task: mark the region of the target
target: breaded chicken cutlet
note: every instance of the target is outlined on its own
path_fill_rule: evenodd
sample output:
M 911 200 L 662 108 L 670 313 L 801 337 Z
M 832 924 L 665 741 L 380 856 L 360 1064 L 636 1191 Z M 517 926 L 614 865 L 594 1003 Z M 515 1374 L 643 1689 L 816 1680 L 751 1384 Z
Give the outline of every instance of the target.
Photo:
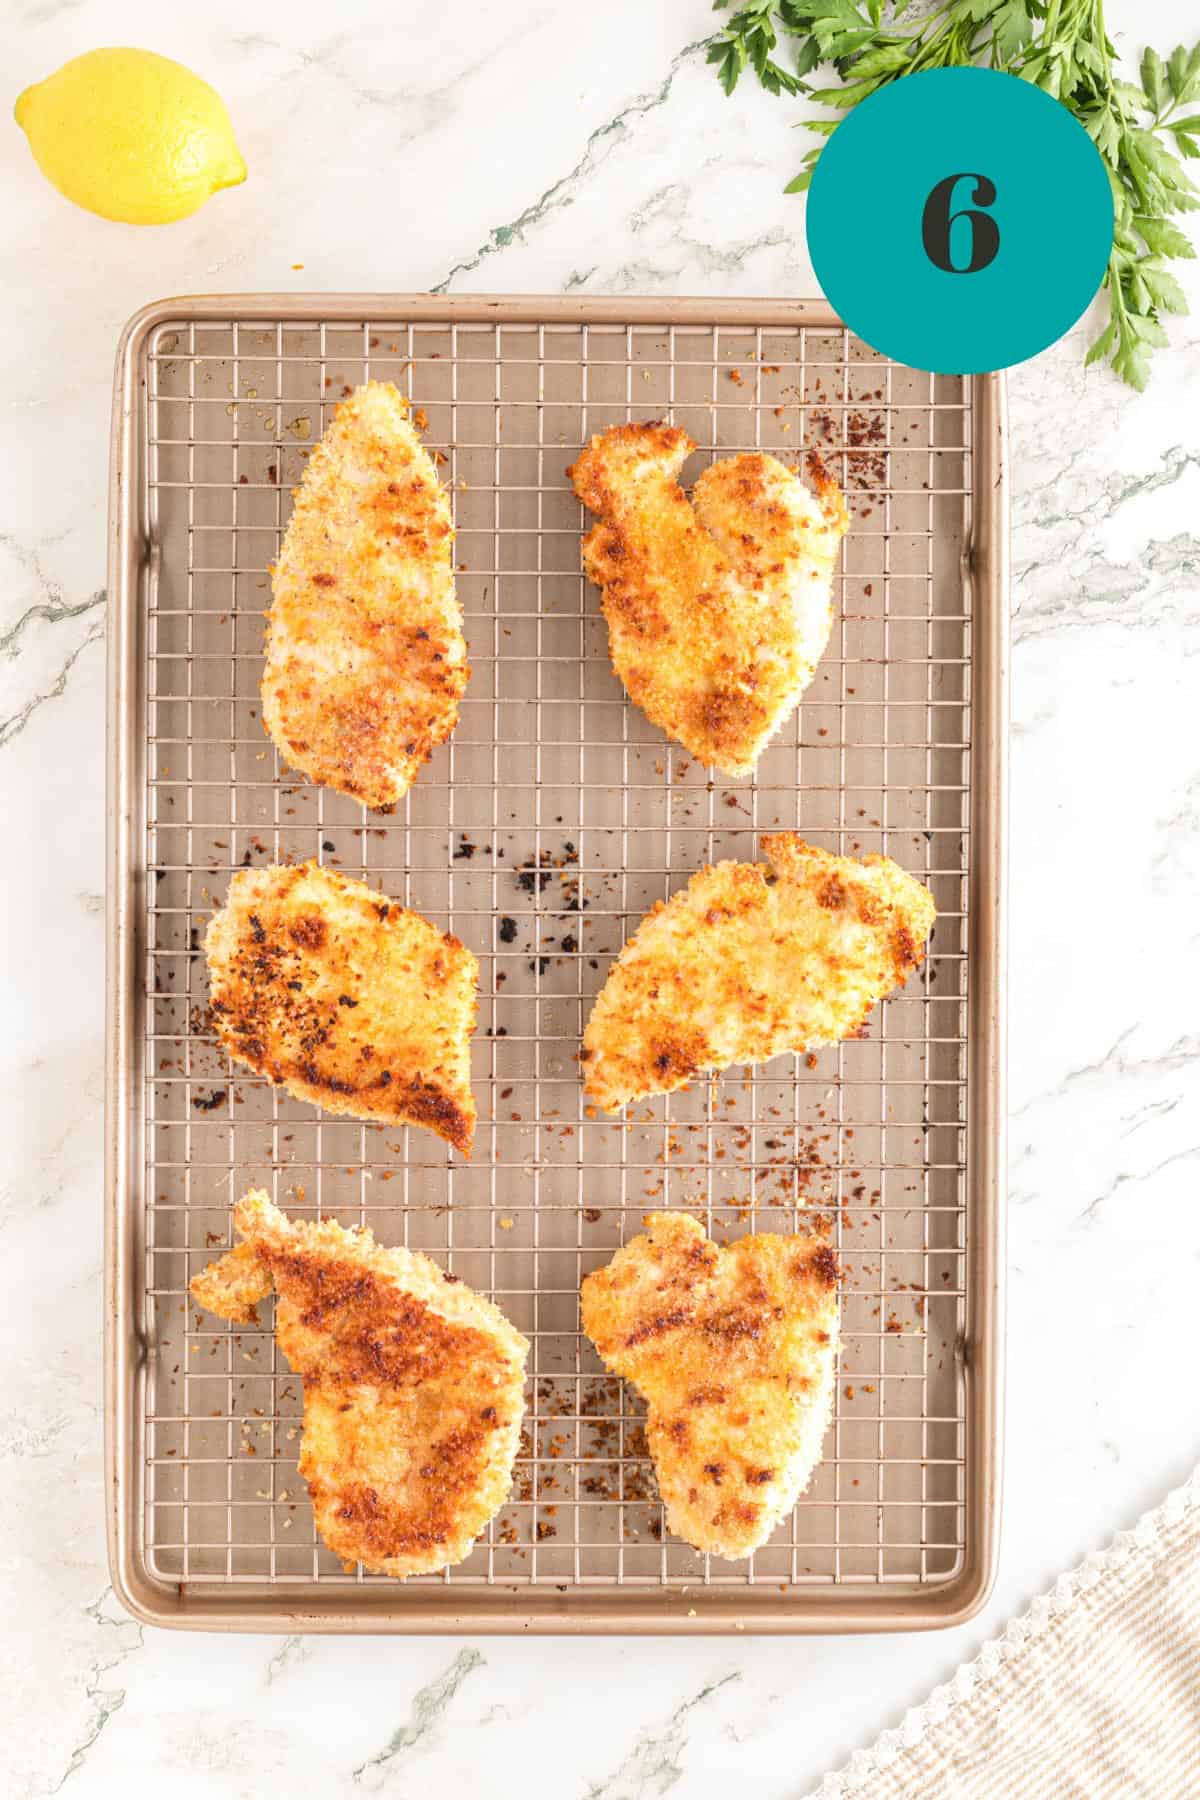
M 599 519 L 582 544 L 584 572 L 601 589 L 613 665 L 629 694 L 651 720 L 702 762 L 735 776 L 751 772 L 766 743 L 794 709 L 814 672 L 832 629 L 832 572 L 849 517 L 840 489 L 815 457 L 810 459 L 811 488 L 774 457 L 756 452 L 720 459 L 701 473 L 689 501 L 675 477 L 696 445 L 684 430 L 659 422 L 616 426 L 593 438 L 569 471 L 579 500 Z
M 244 1241 L 193 1279 L 190 1292 L 202 1307 L 237 1324 L 257 1324 L 256 1304 L 276 1291 L 275 1334 L 289 1365 L 304 1381 L 304 1413 L 299 1468 L 308 1485 L 318 1533 L 342 1562 L 401 1579 L 462 1561 L 507 1497 L 520 1438 L 527 1343 L 495 1305 L 448 1276 L 423 1254 L 378 1246 L 369 1230 L 346 1230 L 333 1222 L 293 1222 L 258 1189 L 236 1204 L 233 1223 Z
M 477 1114 L 470 1084 L 470 1039 L 476 1017 L 478 968 L 475 956 L 456 939 L 362 883 L 314 863 L 241 870 L 232 877 L 226 904 L 210 921 L 205 941 L 214 1029 L 230 1055 L 296 1096 L 334 1113 L 427 1127 L 466 1155 L 470 1153 Z
M 838 1336 L 838 1267 L 835 1253 L 822 1239 L 801 1236 L 751 1235 L 719 1250 L 696 1219 L 681 1213 L 654 1213 L 645 1219 L 647 1231 L 618 1250 L 611 1263 L 585 1277 L 581 1289 L 582 1324 L 608 1369 L 633 1382 L 647 1402 L 646 1434 L 670 1530 L 697 1549 L 730 1559 L 747 1556 L 764 1542 L 803 1492 L 819 1459 L 832 1405 Z
M 392 384 L 372 381 L 358 388 L 338 406 L 333 422 L 308 460 L 272 579 L 273 600 L 268 615 L 262 697 L 264 726 L 286 761 L 315 781 L 376 808 L 391 804 L 407 793 L 422 763 L 453 731 L 469 673 L 452 563 L 453 530 L 450 499 L 412 423 L 409 405 Z
M 798 833 L 779 832 L 760 838 L 769 866 L 728 861 L 701 869 L 681 892 L 654 907 L 622 950 L 594 1004 L 586 1027 L 581 1056 L 586 1094 L 609 1112 L 647 1096 L 675 1091 L 700 1072 L 765 1061 L 784 1051 L 807 1051 L 842 1040 L 858 1030 L 875 1004 L 921 964 L 936 914 L 929 890 L 886 857 L 846 858 L 806 844 Z

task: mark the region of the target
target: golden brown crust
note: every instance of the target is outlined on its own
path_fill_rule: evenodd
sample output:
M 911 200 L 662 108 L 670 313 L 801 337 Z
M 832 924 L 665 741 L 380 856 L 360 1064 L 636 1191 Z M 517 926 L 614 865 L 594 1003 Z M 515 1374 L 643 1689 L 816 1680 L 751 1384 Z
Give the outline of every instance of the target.
M 300 1460 L 321 1538 L 344 1561 L 399 1578 L 460 1562 L 507 1496 L 520 1434 L 527 1343 L 497 1308 L 418 1253 L 379 1247 L 368 1230 L 348 1231 L 330 1221 L 293 1223 L 260 1191 L 251 1191 L 235 1207 L 235 1226 L 245 1241 L 194 1279 L 190 1290 L 201 1304 L 237 1322 L 247 1322 L 242 1291 L 251 1278 L 260 1298 L 273 1287 L 277 1294 L 276 1336 L 290 1366 L 304 1381 L 304 1426 Z
M 764 1061 L 786 1050 L 805 1051 L 840 1040 L 860 1029 L 874 1005 L 920 965 L 936 914 L 927 888 L 885 857 L 847 858 L 808 845 L 797 832 L 765 834 L 760 841 L 772 867 L 728 861 L 698 870 L 684 890 L 654 907 L 625 945 L 592 1009 L 584 1034 L 582 1056 L 586 1094 L 605 1110 L 615 1111 L 636 1099 L 676 1090 L 699 1072 Z
M 230 1055 L 288 1091 L 331 1112 L 427 1127 L 466 1155 L 470 1153 L 477 1114 L 470 1086 L 470 1038 L 476 1014 L 477 960 L 459 941 L 365 885 L 314 863 L 240 871 L 231 881 L 227 902 L 210 923 L 205 941 L 215 1029 Z
M 586 1277 L 581 1288 L 582 1325 L 609 1369 L 634 1382 L 647 1401 L 647 1437 L 670 1529 L 698 1549 L 727 1557 L 744 1557 L 763 1543 L 806 1486 L 819 1458 L 831 1407 L 837 1346 L 839 1270 L 834 1249 L 820 1238 L 761 1234 L 720 1249 L 707 1238 L 699 1222 L 685 1213 L 656 1213 L 645 1218 L 647 1230 L 618 1251 L 611 1263 Z
M 578 498 L 600 519 L 583 541 L 584 571 L 601 589 L 614 669 L 647 716 L 704 762 L 734 775 L 747 773 L 811 679 L 832 625 L 831 591 L 834 562 L 849 519 L 841 492 L 817 461 L 810 462 L 811 489 L 774 457 L 752 452 L 715 462 L 697 480 L 690 503 L 674 479 L 695 445 L 684 430 L 657 423 L 616 426 L 592 439 L 570 471 Z
M 239 1244 L 199 1273 L 190 1284 L 190 1291 L 201 1306 L 234 1323 L 258 1324 L 257 1305 L 273 1291 L 270 1273 L 260 1261 L 252 1245 Z
M 273 575 L 262 689 L 264 726 L 287 761 L 314 780 L 378 808 L 406 794 L 425 758 L 452 733 L 469 673 L 452 565 L 453 532 L 450 500 L 409 418 L 409 405 L 390 383 L 368 382 L 338 406 L 334 421 L 309 459 Z

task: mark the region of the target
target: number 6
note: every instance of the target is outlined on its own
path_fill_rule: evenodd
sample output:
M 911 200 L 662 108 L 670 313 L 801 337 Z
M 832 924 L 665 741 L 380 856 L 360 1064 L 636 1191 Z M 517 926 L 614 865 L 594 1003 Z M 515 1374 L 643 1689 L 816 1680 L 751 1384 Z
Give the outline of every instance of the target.
M 996 190 L 992 181 L 984 175 L 965 172 L 947 176 L 933 188 L 926 200 L 922 217 L 922 239 L 925 252 L 934 265 L 946 272 L 958 274 L 974 273 L 988 266 L 998 253 L 1000 242 L 999 230 L 995 220 L 986 213 L 968 209 L 951 213 L 954 190 L 959 181 L 973 181 L 977 184 L 972 198 L 980 206 L 990 206 L 996 201 Z M 951 259 L 951 228 L 957 219 L 969 219 L 972 231 L 970 260 L 965 267 L 958 267 Z

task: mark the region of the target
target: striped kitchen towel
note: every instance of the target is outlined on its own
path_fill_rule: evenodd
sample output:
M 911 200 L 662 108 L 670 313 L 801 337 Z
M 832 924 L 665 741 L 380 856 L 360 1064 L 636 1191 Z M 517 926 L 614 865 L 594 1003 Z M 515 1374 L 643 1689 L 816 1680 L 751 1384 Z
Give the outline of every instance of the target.
M 1139 1800 L 1179 1800 L 1200 1795 L 1200 1469 L 1183 1488 L 1060 1581 L 900 1724 L 823 1781 L 809 1800 Z

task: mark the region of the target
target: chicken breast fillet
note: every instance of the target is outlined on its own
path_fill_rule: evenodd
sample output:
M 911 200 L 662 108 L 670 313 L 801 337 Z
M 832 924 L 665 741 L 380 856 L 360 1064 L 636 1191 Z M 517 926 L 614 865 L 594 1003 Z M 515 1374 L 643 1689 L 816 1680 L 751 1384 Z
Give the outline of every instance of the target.
M 475 957 L 455 938 L 366 885 L 315 863 L 242 870 L 233 876 L 225 906 L 211 919 L 205 941 L 214 1029 L 230 1055 L 291 1093 L 335 1113 L 427 1127 L 466 1155 L 470 1152 L 477 1113 L 470 1085 L 470 1040 L 477 1008 L 478 967 Z
M 581 1287 L 582 1325 L 609 1369 L 634 1383 L 647 1402 L 646 1434 L 670 1530 L 697 1549 L 728 1558 L 745 1557 L 762 1544 L 792 1508 L 819 1459 L 832 1405 L 838 1332 L 838 1264 L 832 1248 L 817 1237 L 752 1235 L 719 1250 L 696 1219 L 681 1213 L 654 1213 L 645 1218 L 647 1230 L 618 1251 L 611 1263 L 586 1277 Z
M 527 1343 L 495 1305 L 447 1276 L 424 1254 L 378 1246 L 369 1230 L 345 1230 L 334 1222 L 294 1223 L 258 1189 L 237 1203 L 233 1221 L 244 1242 L 195 1277 L 190 1290 L 200 1306 L 238 1324 L 257 1323 L 256 1304 L 276 1290 L 276 1339 L 290 1366 L 304 1381 L 304 1416 L 299 1468 L 309 1487 L 318 1533 L 331 1550 L 349 1564 L 402 1579 L 462 1561 L 507 1497 L 520 1438 Z
M 376 808 L 393 803 L 408 791 L 422 763 L 453 731 L 469 673 L 452 565 L 453 532 L 450 499 L 410 419 L 410 407 L 392 384 L 372 381 L 358 388 L 338 408 L 333 422 L 309 459 L 272 578 L 273 602 L 268 615 L 262 695 L 264 726 L 286 760 L 316 781 Z
M 582 544 L 584 572 L 601 590 L 614 668 L 630 695 L 651 720 L 703 762 L 734 776 L 750 773 L 768 740 L 793 710 L 813 675 L 832 628 L 832 572 L 849 517 L 840 489 L 815 458 L 810 459 L 811 488 L 775 458 L 756 452 L 716 461 L 697 479 L 690 502 L 674 478 L 696 445 L 683 429 L 660 423 L 615 426 L 593 438 L 570 471 L 577 496 L 599 519 Z
M 699 1072 L 764 1061 L 786 1050 L 805 1052 L 844 1039 L 859 1030 L 874 1004 L 920 966 L 936 914 L 929 890 L 886 857 L 848 858 L 810 846 L 796 833 L 781 832 L 760 838 L 770 866 L 729 861 L 700 869 L 684 890 L 654 907 L 624 947 L 594 1005 L 583 1035 L 584 1090 L 604 1110 L 613 1111 L 649 1095 L 674 1091 Z

